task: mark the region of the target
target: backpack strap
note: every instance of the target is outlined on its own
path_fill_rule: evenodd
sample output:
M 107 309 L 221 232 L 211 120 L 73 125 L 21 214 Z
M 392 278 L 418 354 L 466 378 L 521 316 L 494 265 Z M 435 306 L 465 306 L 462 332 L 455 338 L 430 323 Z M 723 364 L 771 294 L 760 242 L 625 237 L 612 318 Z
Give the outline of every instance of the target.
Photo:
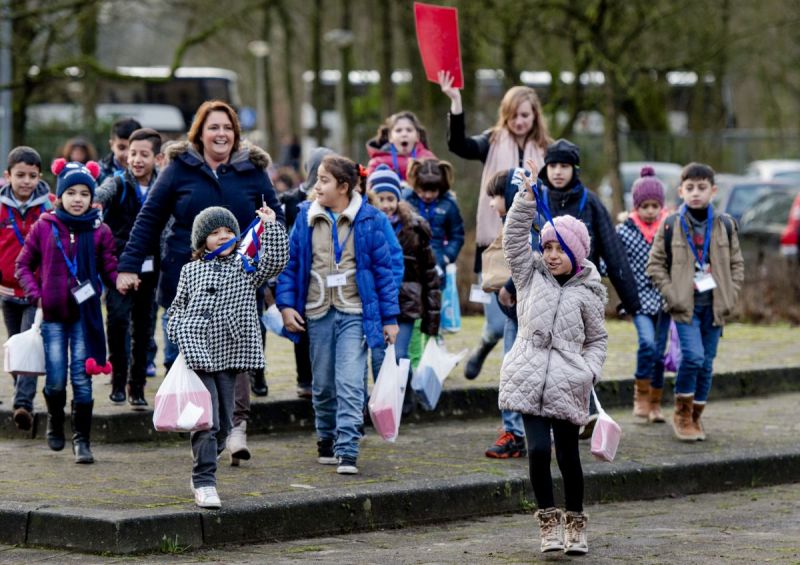
M 671 246 L 674 230 L 678 227 L 677 220 L 680 214 L 676 213 L 673 213 L 664 220 L 664 242 L 667 267 L 667 272 L 671 271 L 672 257 L 672 250 Z

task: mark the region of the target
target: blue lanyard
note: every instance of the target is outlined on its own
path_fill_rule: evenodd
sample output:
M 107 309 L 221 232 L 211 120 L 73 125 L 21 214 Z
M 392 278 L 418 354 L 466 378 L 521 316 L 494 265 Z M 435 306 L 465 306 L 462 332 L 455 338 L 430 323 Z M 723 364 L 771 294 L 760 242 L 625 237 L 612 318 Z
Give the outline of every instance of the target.
M 15 233 L 15 235 L 20 245 L 22 246 L 24 245 L 25 239 L 16 223 L 14 215 L 14 209 L 9 207 L 9 221 Z M 40 207 L 40 214 L 44 212 L 45 208 L 43 204 Z M 22 219 L 22 215 L 20 214 L 20 215 Z
M 338 235 L 337 221 L 330 209 L 326 209 L 327 213 L 332 221 L 332 238 L 334 247 L 335 261 L 335 265 L 337 272 L 339 269 L 339 264 L 340 264 L 344 249 L 353 231 L 353 226 L 351 225 L 344 242 L 340 245 Z
M 390 144 L 390 149 L 393 165 L 393 169 L 399 174 L 401 174 L 399 163 L 397 150 L 394 144 Z M 416 145 L 412 150 L 411 154 L 411 158 L 414 159 L 416 158 Z
M 681 207 L 680 214 L 680 218 L 689 246 L 693 253 L 696 259 L 698 268 L 702 269 L 704 265 L 708 263 L 708 255 L 713 225 L 713 207 L 709 204 L 707 211 L 707 223 L 705 232 L 705 236 L 703 244 L 702 256 L 699 255 L 692 236 L 692 231 L 686 221 L 685 216 L 687 209 L 686 203 Z
M 207 253 L 202 256 L 202 259 L 208 261 L 212 260 L 228 249 L 237 244 L 239 240 L 235 238 L 233 238 L 222 245 L 212 252 Z M 259 240 L 256 228 L 257 224 L 260 220 L 258 217 L 248 227 L 245 231 L 253 230 L 253 240 L 256 250 L 255 254 L 252 261 L 257 264 L 260 259 L 259 244 Z M 249 273 L 254 272 L 256 269 L 247 259 L 244 254 L 237 251 L 242 261 L 243 269 Z
M 55 238 L 57 248 L 59 249 L 73 278 L 80 284 L 78 277 L 77 256 L 75 260 L 70 259 L 64 249 L 60 237 L 58 228 L 53 222 L 51 225 L 53 234 Z
M 226 242 L 216 249 L 215 250 L 205 254 L 202 258 L 204 260 L 211 260 L 215 258 L 221 254 L 221 253 L 230 248 L 237 243 L 236 237 Z
M 544 229 L 541 220 L 541 215 L 544 215 L 546 222 L 550 222 L 553 226 L 556 237 L 562 249 L 567 255 L 573 267 L 573 270 L 577 270 L 578 266 L 572 251 L 562 238 L 555 227 L 555 223 L 550 211 L 546 191 L 542 188 L 541 179 L 537 179 L 537 184 L 533 187 L 537 205 L 537 215 L 539 215 L 540 229 Z M 587 197 L 585 188 L 579 211 L 579 215 L 581 214 Z M 539 250 L 543 253 L 543 247 L 541 241 L 541 237 L 539 237 Z
M 588 192 L 584 186 L 577 214 L 577 218 L 580 219 L 585 208 L 588 198 Z M 549 191 L 546 187 L 541 187 L 542 192 L 544 196 L 543 200 L 549 197 Z M 547 209 L 549 213 L 549 201 L 546 205 Z M 537 198 L 538 201 L 538 195 Z

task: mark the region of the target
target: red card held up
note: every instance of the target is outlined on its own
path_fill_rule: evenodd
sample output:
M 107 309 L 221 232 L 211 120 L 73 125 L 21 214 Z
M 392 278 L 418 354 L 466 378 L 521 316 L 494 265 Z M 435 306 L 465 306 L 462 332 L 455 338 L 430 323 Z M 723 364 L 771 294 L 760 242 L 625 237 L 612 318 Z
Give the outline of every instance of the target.
M 463 88 L 463 75 L 460 50 L 457 9 L 416 2 L 414 6 L 417 39 L 419 48 L 426 74 L 426 78 L 430 81 L 438 83 L 437 73 L 442 70 L 449 71 L 454 78 L 453 87 L 458 88 Z

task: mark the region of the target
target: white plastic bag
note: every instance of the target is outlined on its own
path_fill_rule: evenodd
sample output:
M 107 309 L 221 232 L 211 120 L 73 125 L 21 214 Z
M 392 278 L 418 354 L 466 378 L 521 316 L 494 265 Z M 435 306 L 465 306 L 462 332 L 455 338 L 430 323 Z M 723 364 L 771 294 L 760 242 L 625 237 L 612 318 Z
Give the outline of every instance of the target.
M 592 393 L 598 413 L 598 418 L 595 425 L 591 440 L 591 453 L 598 459 L 609 462 L 613 462 L 622 434 L 621 427 L 607 414 L 600 404 L 594 389 L 592 389 Z
M 273 303 L 261 317 L 261 321 L 265 329 L 279 336 L 283 337 L 282 331 L 284 326 L 282 316 L 277 306 Z
M 45 374 L 45 358 L 43 342 L 40 331 L 43 315 L 40 307 L 36 312 L 34 322 L 30 329 L 12 336 L 5 342 L 4 367 L 5 371 L 21 376 L 37 376 Z
M 417 368 L 412 379 L 412 387 L 417 394 L 418 398 L 425 409 L 430 411 L 435 409 L 439 399 L 444 381 L 452 370 L 468 353 L 468 348 L 456 354 L 451 354 L 446 351 L 444 344 L 440 345 L 435 338 L 429 338 Z
M 188 432 L 206 430 L 210 429 L 213 423 L 212 404 L 210 393 L 196 373 L 186 365 L 184 357 L 181 352 L 176 359 L 158 390 L 155 397 L 155 405 L 153 419 L 154 426 L 157 431 Z
M 368 406 L 373 427 L 382 438 L 393 443 L 398 437 L 405 391 L 410 364 L 410 359 L 401 359 L 396 361 L 395 344 L 391 344 L 386 347 L 384 359 L 374 388 L 370 397 Z

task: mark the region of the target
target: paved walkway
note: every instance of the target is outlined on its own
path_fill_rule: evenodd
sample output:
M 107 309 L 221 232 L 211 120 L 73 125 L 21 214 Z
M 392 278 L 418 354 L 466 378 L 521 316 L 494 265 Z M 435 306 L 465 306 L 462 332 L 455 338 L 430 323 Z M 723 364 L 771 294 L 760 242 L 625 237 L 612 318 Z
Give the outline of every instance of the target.
M 0 546 L 0 563 L 78 563 L 87 565 L 121 563 L 153 564 L 246 563 L 293 564 L 303 562 L 338 565 L 343 563 L 364 564 L 461 564 L 465 563 L 506 564 L 577 561 L 601 564 L 688 564 L 705 565 L 755 563 L 797 564 L 800 560 L 800 484 L 669 499 L 588 506 L 590 554 L 584 558 L 569 558 L 557 553 L 543 555 L 538 552 L 538 539 L 533 516 L 529 513 L 486 517 L 443 524 L 274 543 L 224 547 L 187 552 L 184 545 L 165 543 L 162 549 L 173 553 L 119 557 L 88 555 L 70 551 Z

